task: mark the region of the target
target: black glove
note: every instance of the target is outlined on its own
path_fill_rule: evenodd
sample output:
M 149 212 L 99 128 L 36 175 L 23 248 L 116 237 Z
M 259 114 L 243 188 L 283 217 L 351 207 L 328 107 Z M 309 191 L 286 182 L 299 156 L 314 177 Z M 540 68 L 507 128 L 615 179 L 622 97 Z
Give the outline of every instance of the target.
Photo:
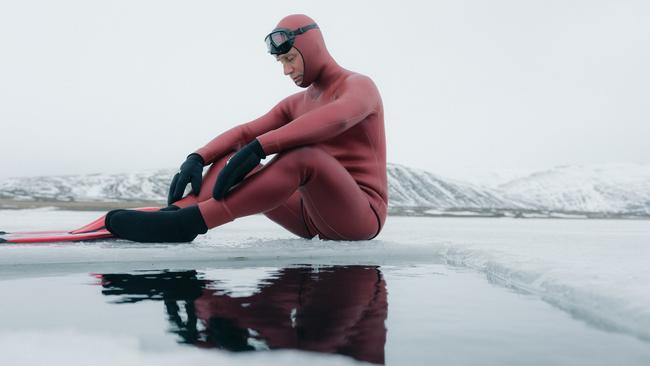
M 213 190 L 213 197 L 217 200 L 223 199 L 228 190 L 235 185 L 241 182 L 247 174 L 255 168 L 266 155 L 257 139 L 249 143 L 232 156 L 228 162 L 220 172 Z
M 171 183 L 168 196 L 168 204 L 171 204 L 181 199 L 187 184 L 191 182 L 192 190 L 193 194 L 198 195 L 200 191 L 202 179 L 202 174 L 204 163 L 203 158 L 199 155 L 195 153 L 191 153 L 187 158 L 185 162 L 181 165 L 179 173 L 175 174 Z

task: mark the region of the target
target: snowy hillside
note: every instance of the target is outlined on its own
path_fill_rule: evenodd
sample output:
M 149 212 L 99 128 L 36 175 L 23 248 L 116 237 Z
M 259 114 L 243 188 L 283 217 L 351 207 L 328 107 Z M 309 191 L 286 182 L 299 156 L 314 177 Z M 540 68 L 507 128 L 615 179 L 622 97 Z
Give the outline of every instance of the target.
M 636 165 L 566 166 L 535 173 L 509 181 L 494 188 L 441 177 L 431 173 L 397 164 L 388 164 L 389 204 L 391 212 L 396 214 L 477 216 L 561 217 L 567 214 L 593 217 L 614 216 L 650 216 L 650 166 Z M 175 171 L 171 169 L 129 174 L 99 174 L 70 176 L 13 178 L 0 181 L 0 199 L 13 202 L 140 202 L 147 201 L 164 202 L 171 177 Z
M 83 202 L 112 201 L 164 201 L 173 170 L 160 170 L 135 174 L 103 174 L 45 177 L 29 177 L 8 179 L 0 182 L 0 198 L 18 200 L 59 201 L 66 202 L 74 201 Z M 532 208 L 532 206 L 516 201 L 506 199 L 497 191 L 439 177 L 431 173 L 395 164 L 389 164 L 388 169 L 389 193 L 391 207 L 414 207 L 443 210 L 456 209 L 470 209 L 477 210 L 501 208 Z
M 65 202 L 72 201 L 90 202 L 97 201 L 163 201 L 174 171 L 170 170 L 159 170 L 132 174 L 101 174 L 37 177 L 12 178 L 0 181 L 0 198 L 18 200 L 61 201 Z
M 525 200 L 550 210 L 567 211 L 625 213 L 645 215 L 650 215 L 650 166 L 635 164 L 619 164 L 615 165 L 562 166 L 539 172 L 513 180 L 498 187 L 504 194 L 513 199 Z
M 388 164 L 388 176 L 390 204 L 397 207 L 411 207 L 416 206 L 440 209 L 475 209 L 516 208 L 531 209 L 535 207 L 523 201 L 508 199 L 499 191 L 449 179 L 443 178 L 432 173 L 407 167 L 397 164 Z

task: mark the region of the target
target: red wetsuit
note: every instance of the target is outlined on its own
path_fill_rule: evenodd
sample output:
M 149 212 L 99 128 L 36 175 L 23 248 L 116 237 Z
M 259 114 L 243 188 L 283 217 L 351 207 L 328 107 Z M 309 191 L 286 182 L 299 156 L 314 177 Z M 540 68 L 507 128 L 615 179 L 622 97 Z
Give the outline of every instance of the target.
M 284 99 L 266 114 L 259 118 L 226 131 L 196 151 L 211 167 L 204 177 L 201 193 L 197 196 L 191 195 L 173 204 L 183 208 L 197 203 L 207 227 L 212 228 L 246 215 L 262 213 L 297 235 L 308 238 L 318 235 L 323 239 L 344 240 L 360 240 L 373 238 L 379 233 L 385 221 L 388 201 L 387 193 L 386 152 L 383 107 L 379 92 L 370 78 L 347 70 L 339 66 L 328 52 L 319 29 L 312 29 L 296 37 L 294 46 L 303 56 L 304 74 L 301 86 L 307 89 Z M 219 172 L 231 154 L 257 137 L 266 155 L 277 154 L 268 164 L 261 165 L 230 191 L 223 201 L 212 200 L 212 190 Z M 314 23 L 308 16 L 292 14 L 281 21 L 277 27 L 293 29 Z

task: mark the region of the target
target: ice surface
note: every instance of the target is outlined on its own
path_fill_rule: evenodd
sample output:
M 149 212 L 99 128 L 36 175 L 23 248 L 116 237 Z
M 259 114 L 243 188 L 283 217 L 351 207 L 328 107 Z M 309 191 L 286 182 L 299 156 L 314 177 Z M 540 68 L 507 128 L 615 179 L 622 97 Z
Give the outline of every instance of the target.
M 121 241 L 104 241 L 85 243 L 34 245 L 6 245 L 0 247 L 0 279 L 63 274 L 96 270 L 117 271 L 182 267 L 208 268 L 277 267 L 298 263 L 343 264 L 376 264 L 386 266 L 400 266 L 422 263 L 444 263 L 477 271 L 494 283 L 531 294 L 593 326 L 650 341 L 650 265 L 650 223 L 646 221 L 598 220 L 519 220 L 504 218 L 499 219 L 390 217 L 383 232 L 375 240 L 364 242 L 333 242 L 297 239 L 261 215 L 239 220 L 211 231 L 190 244 L 178 245 L 154 244 L 138 244 Z M 0 211 L 1 230 L 16 230 L 76 228 L 94 219 L 102 213 L 42 210 Z
M 138 337 L 124 335 L 100 334 L 69 329 L 57 329 L 48 331 L 24 331 L 0 332 L 0 364 L 16 366 L 62 365 L 69 366 L 81 365 L 105 366 L 138 366 L 197 365 L 226 365 L 237 364 L 251 366 L 269 366 L 269 354 L 251 353 L 241 354 L 218 352 L 196 348 L 175 348 L 171 351 L 162 349 L 148 349 Z M 324 358 L 311 353 L 292 351 L 273 351 L 273 362 L 278 365 L 358 365 L 362 363 L 341 356 L 331 356 Z
M 646 341 L 650 341 L 650 292 L 647 285 L 650 281 L 650 267 L 646 264 L 650 254 L 650 223 L 643 221 L 571 220 L 458 219 L 392 218 L 393 230 L 387 230 L 380 240 L 427 246 L 442 260 L 449 264 L 472 268 L 483 273 L 494 282 L 531 293 L 589 323 L 607 329 L 632 334 Z

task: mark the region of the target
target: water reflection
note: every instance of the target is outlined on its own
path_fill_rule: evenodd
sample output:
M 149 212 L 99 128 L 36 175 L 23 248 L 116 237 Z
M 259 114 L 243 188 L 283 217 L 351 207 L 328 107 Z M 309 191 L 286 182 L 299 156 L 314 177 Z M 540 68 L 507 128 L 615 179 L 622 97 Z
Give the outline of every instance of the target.
M 171 331 L 179 336 L 181 342 L 207 348 L 213 347 L 233 351 L 247 351 L 286 348 L 346 355 L 361 361 L 383 364 L 386 335 L 385 321 L 387 314 L 386 285 L 379 268 L 372 266 L 295 266 L 281 269 L 255 286 L 254 292 L 243 295 L 230 291 L 219 278 L 209 278 L 204 274 L 194 271 L 151 271 L 126 274 L 100 274 L 103 295 L 119 296 L 115 303 L 134 303 L 145 300 L 163 300 L 171 327 Z

